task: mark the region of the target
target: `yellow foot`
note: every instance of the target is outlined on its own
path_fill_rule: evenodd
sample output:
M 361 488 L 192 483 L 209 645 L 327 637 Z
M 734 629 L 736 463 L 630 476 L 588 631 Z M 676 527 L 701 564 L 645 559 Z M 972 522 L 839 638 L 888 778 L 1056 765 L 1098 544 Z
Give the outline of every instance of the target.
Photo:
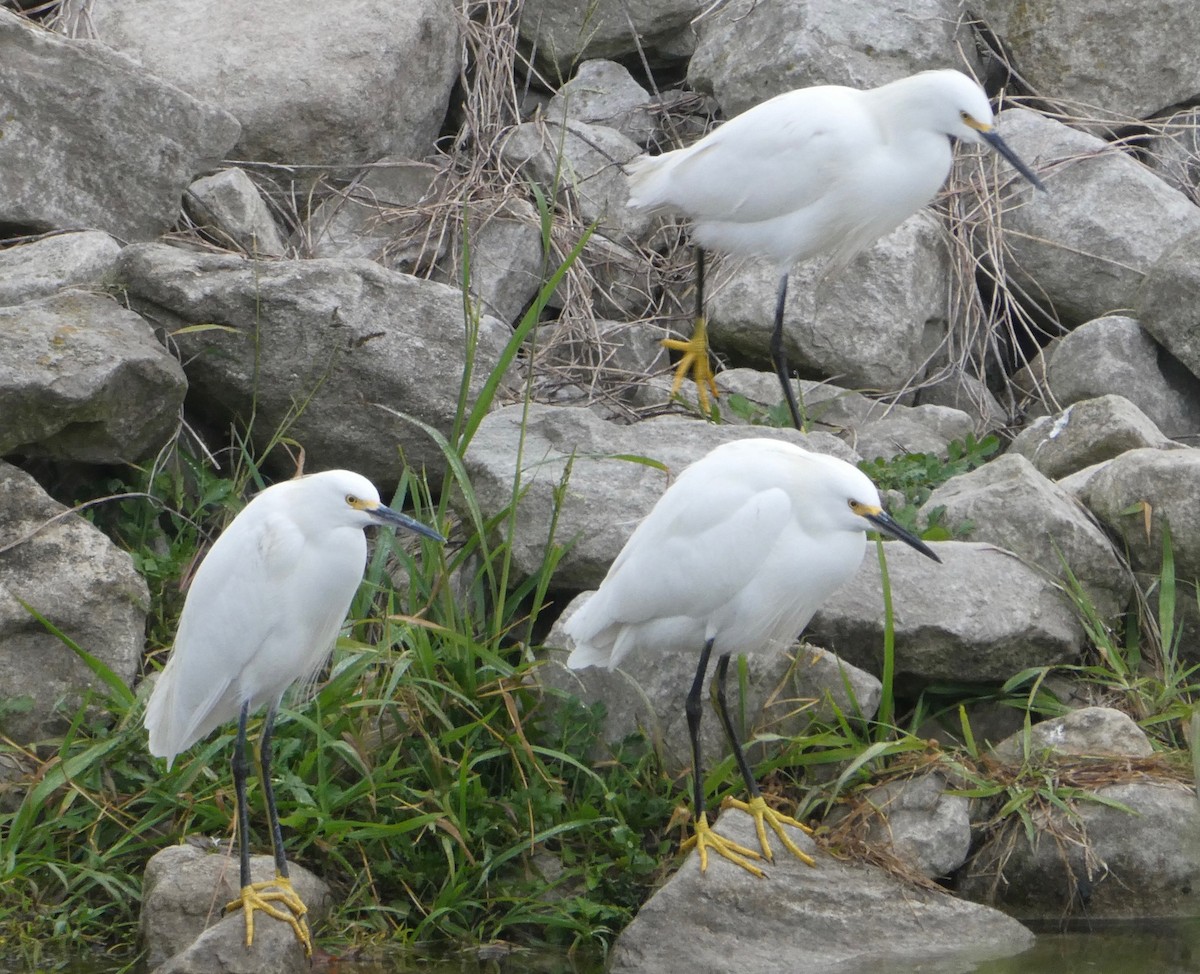
M 664 347 L 682 353 L 682 357 L 676 368 L 671 393 L 672 397 L 677 394 L 685 378 L 690 374 L 696 386 L 700 408 L 707 415 L 710 411 L 710 395 L 716 399 L 719 395 L 709 359 L 706 318 L 700 316 L 695 322 L 691 338 L 685 341 L 676 339 L 664 339 L 660 342 Z
M 305 951 L 306 958 L 312 956 L 312 940 L 305 917 L 307 909 L 288 878 L 276 876 L 273 880 L 251 884 L 241 889 L 241 896 L 226 905 L 226 910 L 243 909 L 246 932 L 246 947 L 252 946 L 254 931 L 254 911 L 258 910 L 273 918 L 289 924 Z
M 764 859 L 773 862 L 773 854 L 769 844 L 765 827 L 768 823 L 790 853 L 808 865 L 815 866 L 815 860 L 800 849 L 786 833 L 783 826 L 787 825 L 811 834 L 813 830 L 798 820 L 778 812 L 766 805 L 765 801 L 761 795 L 745 802 L 729 797 L 723 803 L 722 808 L 734 808 L 744 811 L 754 819 Z
M 681 851 L 687 852 L 695 845 L 700 857 L 700 866 L 702 874 L 707 870 L 708 854 L 709 849 L 760 878 L 766 875 L 749 860 L 760 860 L 761 856 L 756 852 L 717 834 L 708 824 L 706 814 L 702 811 L 697 820 L 694 834 L 682 844 Z

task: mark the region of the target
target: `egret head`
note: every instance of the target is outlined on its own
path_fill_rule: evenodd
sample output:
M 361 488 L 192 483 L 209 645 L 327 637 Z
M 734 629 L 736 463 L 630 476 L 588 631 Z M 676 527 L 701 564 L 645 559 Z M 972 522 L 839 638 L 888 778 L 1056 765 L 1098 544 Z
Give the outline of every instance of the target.
M 977 83 L 956 69 L 925 72 L 913 78 L 923 79 L 931 86 L 930 107 L 939 112 L 939 127 L 948 136 L 965 142 L 986 144 L 996 151 L 1026 179 L 1037 188 L 1044 191 L 1045 187 L 1033 172 L 1004 141 L 995 129 L 994 116 L 987 95 Z
M 416 520 L 391 509 L 382 503 L 374 485 L 362 475 L 346 470 L 333 470 L 310 475 L 294 482 L 302 503 L 311 505 L 310 510 L 327 519 L 330 525 L 345 524 L 359 527 L 390 526 L 403 528 L 440 542 L 446 540 L 441 534 Z

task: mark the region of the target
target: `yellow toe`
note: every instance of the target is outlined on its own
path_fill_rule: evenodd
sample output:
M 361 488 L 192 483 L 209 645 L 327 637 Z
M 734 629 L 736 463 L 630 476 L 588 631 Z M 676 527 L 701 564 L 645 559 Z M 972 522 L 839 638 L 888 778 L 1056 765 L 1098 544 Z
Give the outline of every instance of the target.
M 816 866 L 815 860 L 800 849 L 786 832 L 784 826 L 795 827 L 810 835 L 813 830 L 795 818 L 783 814 L 767 806 L 763 797 L 759 795 L 746 802 L 731 798 L 726 798 L 722 807 L 742 810 L 753 818 L 764 858 L 769 861 L 773 861 L 773 853 L 770 847 L 766 830 L 768 824 L 788 851 L 803 862 L 810 866 Z
M 242 888 L 240 897 L 227 904 L 226 910 L 242 909 L 245 918 L 246 938 L 246 947 L 252 946 L 254 933 L 254 911 L 259 911 L 275 919 L 289 924 L 298 940 L 304 948 L 306 957 L 312 957 L 312 940 L 305 916 L 307 908 L 287 878 L 278 876 L 272 880 L 251 884 Z
M 689 374 L 697 389 L 698 400 L 701 410 L 707 414 L 711 411 L 710 396 L 716 399 L 719 395 L 710 361 L 706 318 L 698 317 L 695 322 L 692 336 L 687 340 L 663 339 L 661 344 L 668 349 L 680 352 L 682 356 L 676 368 L 671 393 L 672 397 L 676 395 Z
M 681 851 L 687 851 L 695 846 L 700 858 L 700 868 L 702 873 L 706 872 L 708 863 L 708 851 L 712 851 L 761 879 L 766 875 L 750 860 L 760 860 L 761 856 L 755 851 L 723 837 L 716 833 L 708 824 L 706 813 L 702 812 L 697 820 L 694 834 L 682 844 Z

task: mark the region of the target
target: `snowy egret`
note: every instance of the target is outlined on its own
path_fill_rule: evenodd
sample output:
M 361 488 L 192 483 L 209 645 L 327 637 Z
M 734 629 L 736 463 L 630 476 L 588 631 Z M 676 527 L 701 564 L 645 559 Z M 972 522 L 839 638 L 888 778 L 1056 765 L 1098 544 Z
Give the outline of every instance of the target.
M 223 532 L 197 570 L 186 597 L 172 653 L 153 690 L 144 719 L 151 755 L 166 758 L 168 769 L 180 752 L 228 721 L 238 720 L 238 733 L 232 763 L 238 815 L 241 896 L 226 909 L 243 908 L 247 946 L 252 946 L 255 909 L 290 924 L 309 956 L 312 948 L 303 903 L 291 884 L 270 777 L 271 737 L 276 711 L 286 689 L 296 680 L 312 680 L 329 654 L 364 572 L 367 550 L 363 527 L 392 524 L 444 542 L 440 533 L 383 505 L 371 483 L 359 474 L 337 469 L 275 484 L 258 494 Z M 267 709 L 259 746 L 259 763 L 276 867 L 275 880 L 254 884 L 250 879 L 245 745 L 248 715 L 263 704 Z
M 599 665 L 614 669 L 627 655 L 699 651 L 699 664 L 685 703 L 693 762 L 694 835 L 684 845 L 697 847 L 703 872 L 709 849 L 761 877 L 762 873 L 750 859 L 773 859 L 764 823 L 769 824 L 790 851 L 810 865 L 814 864 L 785 833 L 781 825 L 806 826 L 767 807 L 737 739 L 726 705 L 726 673 L 731 656 L 793 642 L 822 603 L 855 573 L 863 558 L 866 531 L 876 530 L 902 540 L 935 561 L 941 561 L 924 543 L 903 529 L 881 507 L 878 492 L 867 476 L 847 462 L 774 439 L 750 438 L 721 445 L 683 471 L 635 530 L 594 595 L 567 621 L 565 629 L 575 645 L 566 663 L 571 669 Z M 702 687 L 713 648 L 718 653 L 716 709 L 749 794 L 747 803 L 730 799 L 725 803 L 754 817 L 762 855 L 716 834 L 707 823 L 699 740 Z M 704 551 L 720 552 L 719 565 L 697 556 Z
M 684 354 L 675 376 L 674 393 L 690 369 L 704 410 L 717 392 L 708 357 L 707 327 L 703 309 L 703 248 L 734 255 L 767 257 L 775 262 L 779 278 L 770 351 L 796 427 L 802 424 L 788 374 L 782 331 L 788 274 L 795 262 L 827 253 L 830 272 L 844 267 L 858 253 L 932 200 L 950 172 L 953 140 L 988 143 L 1038 189 L 1045 187 L 997 134 L 988 97 L 976 82 L 956 70 L 925 71 L 867 91 L 838 86 L 816 86 L 780 94 L 734 117 L 688 148 L 638 158 L 629 164 L 630 206 L 648 211 L 679 213 L 691 221 L 697 250 L 697 312 L 694 333 L 689 341 L 667 340 L 663 344 Z

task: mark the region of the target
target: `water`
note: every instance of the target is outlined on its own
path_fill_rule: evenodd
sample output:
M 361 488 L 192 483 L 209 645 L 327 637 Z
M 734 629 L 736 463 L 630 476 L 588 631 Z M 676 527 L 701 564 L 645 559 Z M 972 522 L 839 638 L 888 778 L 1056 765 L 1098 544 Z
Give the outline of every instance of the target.
M 885 974 L 1081 974 L 1196 974 L 1200 969 L 1200 918 L 1181 920 L 1081 921 L 1064 930 L 1058 924 L 1034 927 L 1038 941 L 1029 951 L 1008 958 L 978 962 L 936 960 L 905 965 L 888 965 Z M 316 958 L 312 974 L 508 974 L 603 974 L 603 961 L 599 956 L 570 957 L 562 953 L 497 946 L 434 956 L 409 950 L 378 951 L 356 958 Z M 30 974 L 34 971 L 53 971 L 68 974 L 114 974 L 128 969 L 128 961 L 119 965 L 110 958 L 96 957 L 55 963 L 43 956 L 35 968 L 10 958 L 0 958 L 0 974 Z M 678 974 L 673 971 L 647 971 L 642 974 Z M 877 963 L 871 966 L 872 973 L 885 970 Z M 803 961 L 797 961 L 797 972 L 803 970 Z

